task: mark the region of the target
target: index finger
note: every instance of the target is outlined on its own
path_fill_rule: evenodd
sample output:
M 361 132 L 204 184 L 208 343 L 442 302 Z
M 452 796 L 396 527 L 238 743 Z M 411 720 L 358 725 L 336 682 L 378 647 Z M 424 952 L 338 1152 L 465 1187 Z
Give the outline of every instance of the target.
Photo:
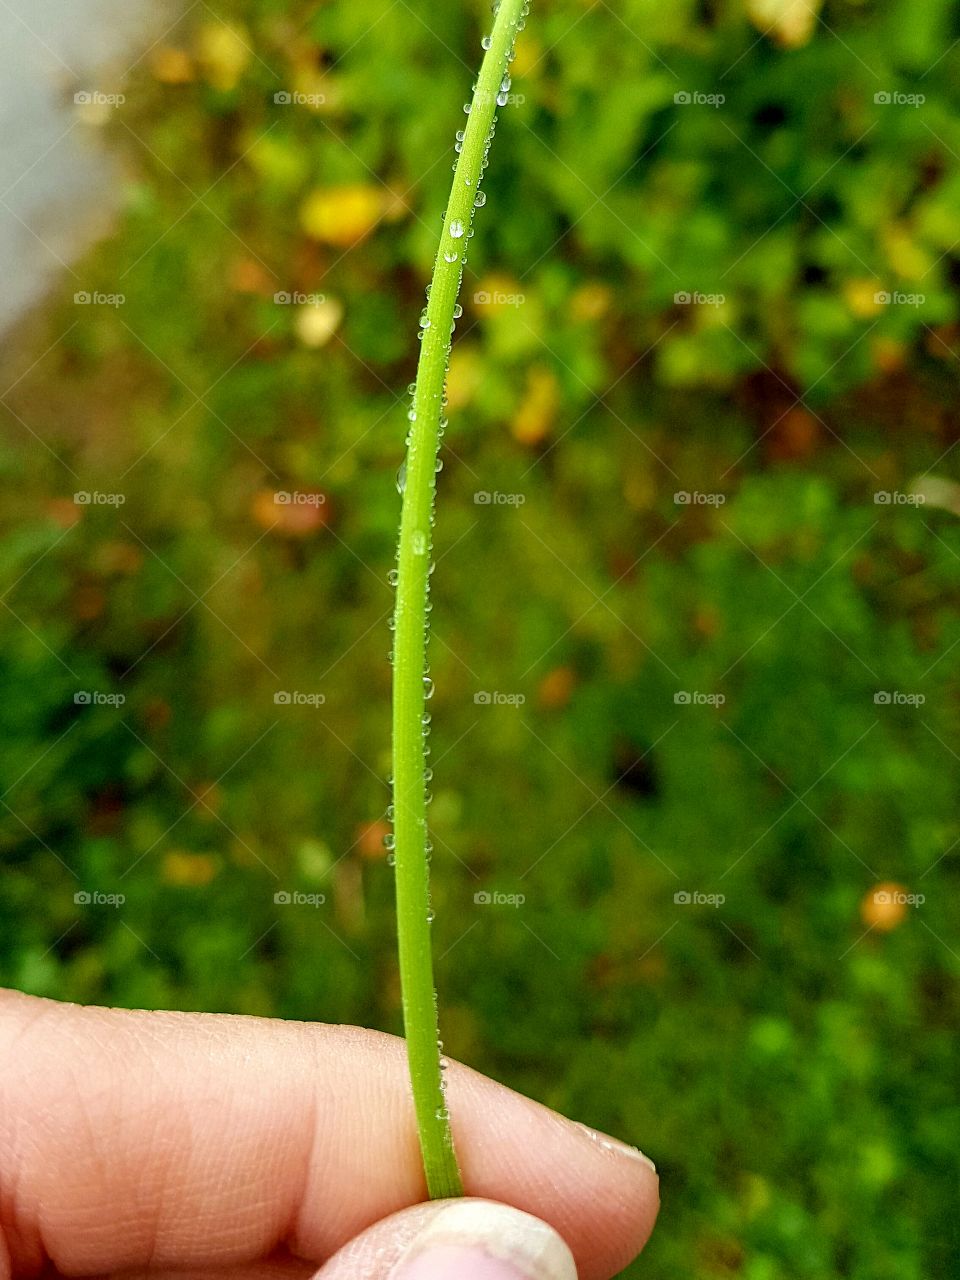
M 0 1280 L 52 1264 L 63 1274 L 78 1275 L 150 1268 L 218 1267 L 248 1263 L 282 1248 L 318 1264 L 370 1223 L 426 1198 L 402 1040 L 357 1028 L 283 1022 L 227 1015 L 132 1012 L 65 1005 L 6 992 L 0 997 L 0 1046 L 6 1066 L 0 1085 Z M 550 1222 L 568 1242 L 584 1280 L 603 1280 L 621 1269 L 644 1246 L 657 1209 L 657 1177 L 645 1156 L 600 1137 L 453 1061 L 446 1074 L 454 1134 L 468 1195 L 506 1202 Z

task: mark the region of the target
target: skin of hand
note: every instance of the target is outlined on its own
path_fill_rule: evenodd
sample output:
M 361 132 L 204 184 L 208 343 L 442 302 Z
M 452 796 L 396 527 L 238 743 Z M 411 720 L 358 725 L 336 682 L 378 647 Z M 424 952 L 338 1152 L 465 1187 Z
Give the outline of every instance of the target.
M 587 1129 L 452 1061 L 446 1075 L 452 1123 L 468 1199 L 427 1204 L 402 1040 L 355 1027 L 304 1024 L 238 1016 L 87 1008 L 0 991 L 0 1277 L 149 1275 L 153 1280 L 309 1280 L 577 1280 L 609 1280 L 642 1249 L 658 1208 L 658 1182 L 652 1164 L 636 1150 Z

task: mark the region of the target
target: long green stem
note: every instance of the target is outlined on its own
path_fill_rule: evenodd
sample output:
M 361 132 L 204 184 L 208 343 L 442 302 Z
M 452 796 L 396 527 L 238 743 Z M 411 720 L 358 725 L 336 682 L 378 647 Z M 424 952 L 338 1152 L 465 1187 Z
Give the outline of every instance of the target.
M 504 99 L 514 42 L 529 0 L 500 0 L 467 118 L 422 324 L 422 343 L 413 398 L 405 468 L 396 589 L 393 700 L 394 829 L 399 961 L 408 1059 L 428 1192 L 432 1199 L 463 1194 L 444 1094 L 437 1008 L 431 951 L 425 753 L 425 701 L 433 689 L 426 674 L 427 611 L 436 466 L 444 406 L 444 388 L 459 291 L 475 208 L 480 204 L 479 186 L 493 132 L 498 98 Z

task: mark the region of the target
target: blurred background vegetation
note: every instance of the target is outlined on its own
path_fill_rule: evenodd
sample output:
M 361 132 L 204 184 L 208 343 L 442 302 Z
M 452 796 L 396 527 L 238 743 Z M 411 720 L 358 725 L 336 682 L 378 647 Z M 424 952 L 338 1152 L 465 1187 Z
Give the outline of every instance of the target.
M 440 485 L 433 623 L 434 935 L 446 1051 L 571 1115 L 639 1143 L 661 1168 L 665 1209 L 649 1250 L 629 1276 L 925 1280 L 956 1275 L 958 933 L 960 558 L 956 391 L 960 262 L 960 20 L 947 0 L 679 3 L 538 0 L 520 44 L 471 251 L 450 380 L 450 421 Z M 235 2 L 193 5 L 120 80 L 121 106 L 80 105 L 125 165 L 117 226 L 4 341 L 2 564 L 2 980 L 67 1000 L 346 1021 L 400 1031 L 390 870 L 383 846 L 389 765 L 389 612 L 407 383 L 459 125 L 489 15 L 482 4 Z M 522 905 L 476 903 L 475 894 L 523 895 Z M 125 299 L 74 303 L 78 291 Z

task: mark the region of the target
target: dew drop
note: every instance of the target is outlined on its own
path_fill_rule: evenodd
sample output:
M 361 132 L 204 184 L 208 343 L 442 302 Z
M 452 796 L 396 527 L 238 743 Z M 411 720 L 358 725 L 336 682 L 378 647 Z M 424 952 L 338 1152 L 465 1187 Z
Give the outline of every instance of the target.
M 478 191 L 475 197 L 474 202 L 475 207 L 479 208 L 484 206 L 487 198 L 485 193 L 481 191 Z
M 395 854 L 391 852 L 387 856 L 386 861 L 389 866 L 394 867 L 396 863 L 396 858 Z
M 396 842 L 395 836 L 393 833 L 389 833 L 383 836 L 383 845 L 388 851 L 394 849 Z
M 452 263 L 456 261 L 458 256 L 456 252 L 448 249 L 444 251 L 443 256 L 444 261 L 448 263 Z
M 390 586 L 396 587 L 399 579 L 399 571 L 396 569 L 391 569 L 387 574 L 387 581 Z M 392 779 L 390 781 L 392 784 Z
M 492 45 L 492 35 L 485 35 L 481 41 L 481 45 L 482 49 L 486 51 L 490 49 Z
M 455 304 L 453 313 L 454 319 L 459 319 L 463 314 L 463 308 L 460 303 Z M 443 422 L 442 426 L 445 427 L 447 423 Z
M 434 683 L 429 676 L 423 676 L 424 696 L 426 700 L 432 697 L 434 692 Z
M 464 232 L 463 224 L 458 220 L 454 220 L 450 223 L 449 230 L 450 237 L 457 239 L 463 236 Z
M 405 490 L 406 480 L 406 474 L 407 470 L 405 460 L 400 466 L 397 472 L 396 479 L 396 485 L 398 493 L 403 494 Z

